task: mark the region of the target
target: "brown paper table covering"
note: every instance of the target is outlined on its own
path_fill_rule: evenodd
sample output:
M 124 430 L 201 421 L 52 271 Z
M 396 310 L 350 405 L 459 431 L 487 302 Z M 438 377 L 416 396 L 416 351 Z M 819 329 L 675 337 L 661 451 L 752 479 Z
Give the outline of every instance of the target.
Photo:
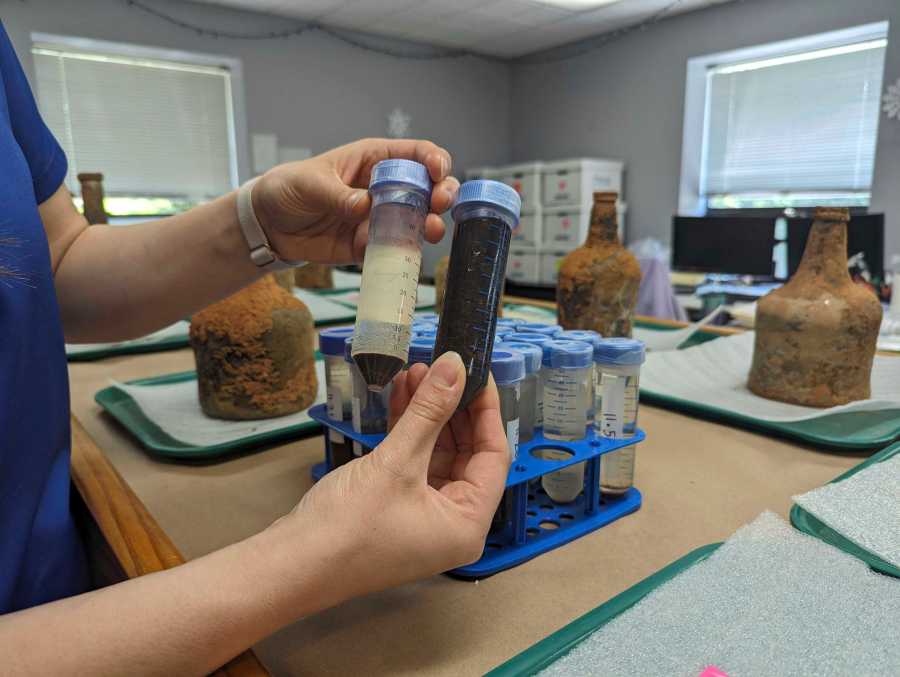
M 297 622 L 254 647 L 273 675 L 475 675 L 485 672 L 696 547 L 723 539 L 767 508 L 787 517 L 793 495 L 815 488 L 861 461 L 861 455 L 828 453 L 644 405 L 638 421 L 648 434 L 637 455 L 636 484 L 644 494 L 644 506 L 635 514 L 521 566 L 477 583 L 452 580 L 441 576 L 351 602 Z M 192 354 L 188 349 L 69 364 L 73 412 L 188 560 L 253 534 L 290 510 L 311 485 L 309 469 L 323 457 L 323 439 L 318 435 L 209 465 L 176 464 L 152 458 L 93 401 L 94 393 L 113 379 L 121 381 L 193 369 Z

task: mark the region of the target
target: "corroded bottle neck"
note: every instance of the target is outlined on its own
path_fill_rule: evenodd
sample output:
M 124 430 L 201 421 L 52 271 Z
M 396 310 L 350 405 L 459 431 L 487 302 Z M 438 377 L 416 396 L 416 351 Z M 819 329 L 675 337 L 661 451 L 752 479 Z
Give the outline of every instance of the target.
M 595 197 L 591 214 L 590 228 L 586 244 L 591 247 L 607 243 L 618 243 L 618 226 L 616 204 L 615 199 L 599 198 Z
M 839 214 L 837 218 L 822 218 L 817 214 L 809 234 L 802 259 L 797 271 L 797 275 L 821 277 L 831 284 L 840 284 L 849 280 L 847 249 L 847 217 Z
M 102 182 L 103 174 L 95 173 L 84 173 L 77 175 L 81 185 L 81 192 L 83 203 L 83 214 L 90 224 L 103 224 L 108 223 L 108 219 L 104 204 L 104 194 Z

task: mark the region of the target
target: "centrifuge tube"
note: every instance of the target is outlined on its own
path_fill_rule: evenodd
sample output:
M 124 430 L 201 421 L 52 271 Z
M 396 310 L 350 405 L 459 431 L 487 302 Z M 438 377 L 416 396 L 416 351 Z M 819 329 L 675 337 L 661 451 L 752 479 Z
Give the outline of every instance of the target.
M 390 384 L 379 391 L 372 390 L 365 381 L 360 370 L 352 357 L 352 347 L 353 337 L 346 339 L 345 346 L 345 360 L 350 364 L 351 380 L 351 418 L 354 431 L 358 433 L 371 434 L 383 434 L 387 433 L 390 390 Z M 355 456 L 360 456 L 372 450 L 365 448 L 358 442 L 354 440 L 352 449 Z
M 461 187 L 451 214 L 456 224 L 448 268 L 447 285 L 434 353 L 435 358 L 448 351 L 455 351 L 461 356 L 467 377 L 459 408 L 464 409 L 486 384 L 495 334 L 496 317 L 501 298 L 512 230 L 518 224 L 521 202 L 517 192 L 505 184 L 488 180 L 467 181 Z
M 542 366 L 537 375 L 535 406 L 534 423 L 535 427 L 539 427 L 543 426 L 543 417 L 544 387 L 546 375 L 545 371 Z M 529 333 L 515 333 L 505 335 L 504 342 L 523 342 L 535 345 L 542 349 L 542 360 L 544 353 L 543 346 L 553 339 L 545 334 Z
M 415 162 L 397 159 L 381 161 L 373 167 L 369 189 L 372 201 L 369 226 L 368 242 L 365 253 L 353 343 L 353 358 L 369 388 L 377 391 L 385 388 L 406 363 L 416 302 L 425 221 L 430 205 L 431 182 L 426 166 Z
M 497 386 L 500 405 L 501 420 L 506 433 L 508 449 L 511 461 L 515 459 L 518 453 L 520 413 L 520 385 L 525 376 L 524 355 L 517 351 L 508 351 L 496 349 L 492 353 L 490 368 Z M 496 533 L 503 530 L 510 523 L 512 515 L 512 496 L 509 490 L 505 490 L 492 522 L 491 532 Z
M 639 378 L 641 366 L 645 358 L 644 344 L 640 340 L 625 338 L 611 338 L 601 340 L 595 353 L 600 374 L 599 397 L 596 403 L 595 430 L 603 437 L 619 439 L 632 437 L 636 434 L 639 402 Z M 601 456 L 600 479 L 600 489 L 602 494 L 615 496 L 623 494 L 633 485 L 636 447 L 633 445 Z
M 594 349 L 594 365 L 591 375 L 591 395 L 587 418 L 589 424 L 595 420 L 596 404 L 599 397 L 599 379 L 600 373 L 598 361 L 598 349 L 599 343 L 602 337 L 598 332 L 591 330 L 567 330 L 556 335 L 557 340 L 573 340 L 586 342 L 591 344 Z
M 513 351 L 523 354 L 525 374 L 520 386 L 519 413 L 519 443 L 529 442 L 534 437 L 538 375 L 540 371 L 543 352 L 539 346 L 527 342 L 506 341 L 495 344 L 495 351 Z
M 507 437 L 510 460 L 514 460 L 517 453 L 519 441 L 520 403 L 521 383 L 525 376 L 524 355 L 517 351 L 494 350 L 492 354 L 491 369 L 499 394 L 501 417 Z
M 326 404 L 328 417 L 336 421 L 351 420 L 352 414 L 351 374 L 350 369 L 351 365 L 346 362 L 344 356 L 346 339 L 352 334 L 352 327 L 326 329 L 319 332 L 319 349 L 324 359 L 326 387 Z M 332 468 L 345 464 L 354 458 L 351 441 L 335 429 L 329 428 L 327 432 L 330 451 Z
M 546 375 L 544 389 L 544 435 L 548 440 L 553 439 L 571 441 L 586 437 L 587 412 L 592 395 L 590 391 L 593 366 L 593 348 L 590 344 L 576 341 L 553 340 L 544 345 L 543 369 Z M 542 486 L 552 500 L 566 504 L 576 499 L 584 487 L 584 463 L 579 463 L 542 476 Z M 544 459 L 565 460 L 569 454 L 565 451 L 548 447 L 540 450 Z

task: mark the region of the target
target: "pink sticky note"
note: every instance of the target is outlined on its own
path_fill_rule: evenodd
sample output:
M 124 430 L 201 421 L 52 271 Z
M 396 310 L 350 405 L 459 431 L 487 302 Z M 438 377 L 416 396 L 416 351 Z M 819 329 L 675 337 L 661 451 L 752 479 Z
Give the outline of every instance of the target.
M 706 667 L 699 677 L 729 677 L 726 673 L 717 667 L 713 665 Z

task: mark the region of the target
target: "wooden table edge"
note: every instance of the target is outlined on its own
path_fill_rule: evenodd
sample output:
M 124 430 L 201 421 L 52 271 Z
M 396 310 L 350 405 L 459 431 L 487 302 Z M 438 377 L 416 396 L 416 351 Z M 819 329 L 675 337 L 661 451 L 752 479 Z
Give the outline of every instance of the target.
M 76 417 L 72 416 L 71 474 L 72 482 L 77 491 L 73 493 L 73 511 L 82 531 L 96 585 L 100 586 L 175 567 L 185 562 L 184 558 L 135 493 L 110 462 Z M 214 673 L 218 677 L 265 677 L 270 675 L 251 649 L 238 656 Z

